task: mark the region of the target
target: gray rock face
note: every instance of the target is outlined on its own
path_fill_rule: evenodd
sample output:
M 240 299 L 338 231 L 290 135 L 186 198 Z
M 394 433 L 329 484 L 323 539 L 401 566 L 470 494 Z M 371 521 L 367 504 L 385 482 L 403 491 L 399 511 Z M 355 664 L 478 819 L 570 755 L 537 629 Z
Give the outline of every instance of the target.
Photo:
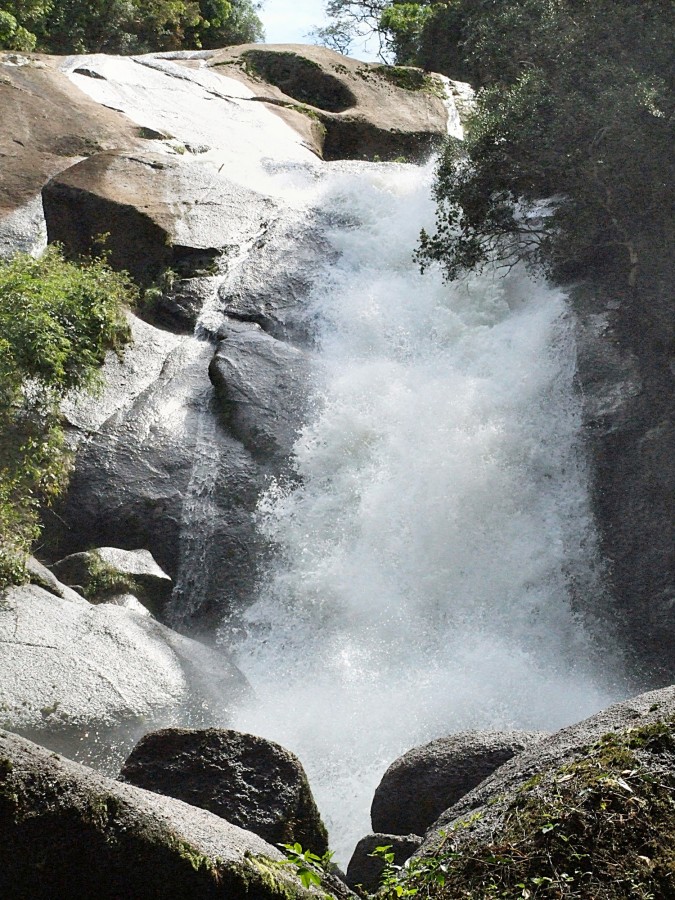
M 259 45 L 251 44 L 218 51 L 208 60 L 208 65 L 221 68 L 224 74 L 243 81 L 254 90 L 258 98 L 283 111 L 302 112 L 321 123 L 323 130 L 314 134 L 314 149 L 327 160 L 348 159 L 394 159 L 401 156 L 414 160 L 427 156 L 442 143 L 447 134 L 448 113 L 443 101 L 441 82 L 417 69 L 385 66 L 354 60 L 323 47 L 296 44 L 278 45 Z
M 277 744 L 257 736 L 226 730 L 191 731 L 173 728 L 146 735 L 134 749 L 121 771 L 120 778 L 143 788 L 172 796 L 203 808 L 259 835 L 272 844 L 299 842 L 306 849 L 321 855 L 328 849 L 327 834 L 314 801 L 303 767 L 297 757 Z
M 372 834 L 366 836 L 359 841 L 350 860 L 347 871 L 347 883 L 354 889 L 360 887 L 368 893 L 374 893 L 379 889 L 384 868 L 384 861 L 381 857 L 372 855 L 377 847 L 389 847 L 388 851 L 394 855 L 394 865 L 401 866 L 422 845 L 422 838 L 414 834 L 407 835 L 377 834 Z
M 168 267 L 182 276 L 200 275 L 212 269 L 221 255 L 255 235 L 273 211 L 272 201 L 225 179 L 213 166 L 152 153 L 109 151 L 94 155 L 53 177 L 43 190 L 43 201 L 49 241 L 61 242 L 68 254 L 78 256 L 91 253 L 100 235 L 108 235 L 105 244 L 113 267 L 127 270 L 139 283 L 150 284 Z
M 194 551 L 206 555 L 193 570 L 208 581 L 196 590 L 194 585 L 177 585 L 184 593 L 182 607 L 183 624 L 190 624 L 194 615 L 203 624 L 216 624 L 223 611 L 249 592 L 257 549 L 251 517 L 260 487 L 260 475 L 249 453 L 217 420 L 213 388 L 208 377 L 208 366 L 213 354 L 212 344 L 190 340 L 180 342 L 170 351 L 155 381 L 91 432 L 81 446 L 67 496 L 56 508 L 57 517 L 46 512 L 46 551 L 54 560 L 92 545 L 148 549 L 161 568 L 175 580 L 182 562 L 182 535 L 203 543 Z
M 257 323 L 267 333 L 280 340 L 288 340 L 296 344 L 310 344 L 313 337 L 305 301 L 310 289 L 327 262 L 337 259 L 337 254 L 322 234 L 327 223 L 315 212 L 310 216 L 285 216 L 271 223 L 264 235 L 256 241 L 249 256 L 221 285 L 218 292 L 223 311 L 230 318 Z M 262 270 L 265 274 L 264 281 L 259 277 Z
M 181 717 L 187 719 L 189 706 L 205 704 L 216 695 L 222 696 L 221 721 L 229 705 L 248 693 L 246 679 L 226 657 L 168 629 L 150 617 L 109 603 L 93 607 L 81 598 L 76 602 L 58 597 L 33 584 L 7 590 L 0 596 L 0 640 L 4 649 L 0 656 L 0 725 L 41 740 L 58 750 L 87 754 L 97 731 L 106 738 L 117 731 L 121 750 L 143 729 Z M 114 767 L 113 751 L 106 765 Z
M 640 694 L 629 700 L 613 705 L 591 717 L 545 738 L 508 761 L 440 816 L 426 835 L 421 850 L 422 854 L 437 845 L 443 832 L 454 823 L 478 810 L 482 811 L 479 828 L 489 830 L 498 818 L 517 788 L 537 774 L 553 769 L 557 769 L 582 755 L 585 750 L 606 734 L 644 726 L 675 716 L 675 686 Z
M 576 288 L 572 296 L 578 315 L 578 377 L 584 404 L 584 429 L 592 466 L 594 514 L 599 528 L 603 556 L 608 562 L 607 577 L 613 601 L 611 613 L 622 645 L 631 652 L 640 683 L 657 686 L 671 677 L 675 662 L 675 494 L 675 372 L 672 349 L 675 332 L 675 315 L 670 291 L 665 284 L 653 284 L 643 276 L 632 296 L 606 296 L 587 287 Z
M 118 900 L 122 897 L 153 898 L 224 898 L 245 897 L 254 900 L 283 900 L 317 896 L 303 889 L 290 866 L 273 866 L 268 862 L 284 859 L 279 851 L 258 837 L 204 810 L 102 776 L 16 736 L 0 732 L 0 826 L 3 837 L 0 847 L 0 894 L 5 897 L 50 900 L 57 897 L 95 897 L 101 900 Z
M 242 331 L 230 330 L 220 343 L 209 368 L 209 373 L 215 388 L 222 416 L 233 435 L 241 441 L 253 457 L 263 462 L 272 460 L 281 465 L 288 459 L 302 422 L 309 363 L 305 353 L 285 342 L 279 341 L 255 327 Z
M 438 739 L 409 751 L 393 763 L 386 771 L 375 793 L 371 809 L 372 825 L 374 832 L 423 835 L 442 813 L 509 759 L 546 736 L 544 732 L 506 732 L 468 731 Z
M 30 583 L 35 585 L 63 599 L 80 604 L 85 604 L 88 602 L 80 594 L 58 580 L 52 571 L 33 557 L 29 557 L 26 568 Z
M 107 598 L 125 588 L 135 594 L 154 612 L 162 608 L 171 595 L 173 583 L 171 579 L 156 563 L 149 551 L 143 549 L 130 551 L 112 547 L 103 547 L 93 550 L 70 555 L 59 561 L 52 567 L 55 574 L 65 584 L 82 587 L 87 597 L 93 602 L 105 602 Z

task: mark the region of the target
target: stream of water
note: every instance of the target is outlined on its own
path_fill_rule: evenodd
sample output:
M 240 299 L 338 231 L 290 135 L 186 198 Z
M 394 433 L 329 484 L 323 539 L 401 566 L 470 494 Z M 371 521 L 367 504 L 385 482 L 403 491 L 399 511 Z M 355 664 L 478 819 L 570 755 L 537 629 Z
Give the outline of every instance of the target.
M 299 755 L 306 768 L 339 861 L 345 864 L 356 839 L 370 831 L 369 804 L 382 772 L 402 751 L 435 737 L 468 728 L 554 728 L 587 715 L 613 700 L 616 693 L 598 673 L 612 669 L 605 655 L 601 664 L 579 601 L 602 594 L 588 495 L 588 477 L 579 443 L 580 405 L 574 391 L 575 352 L 572 321 L 564 293 L 514 270 L 505 278 L 494 270 L 447 285 L 436 270 L 422 276 L 411 257 L 421 226 L 433 227 L 432 165 L 320 164 L 283 122 L 250 98 L 252 92 L 212 71 L 182 68 L 168 60 L 114 60 L 97 56 L 86 61 L 104 76 L 96 80 L 71 71 L 73 80 L 100 102 L 120 110 L 141 125 L 171 134 L 174 142 L 205 145 L 194 162 L 274 198 L 278 205 L 328 223 L 322 236 L 333 248 L 308 300 L 306 313 L 317 334 L 311 412 L 294 448 L 295 480 L 271 483 L 258 505 L 257 527 L 275 549 L 274 562 L 261 574 L 258 595 L 244 615 L 245 634 L 235 648 L 238 663 L 253 686 L 257 699 L 236 712 L 232 726 L 274 739 Z M 208 499 L 208 485 L 215 481 L 205 424 L 191 498 L 186 498 L 186 513 Z M 209 536 L 201 531 L 184 548 L 186 558 L 202 560 Z
M 579 446 L 580 407 L 573 388 L 575 349 L 570 315 L 564 294 L 517 271 L 504 278 L 492 270 L 448 286 L 437 271 L 421 276 L 411 256 L 421 226 L 433 223 L 430 168 L 344 164 L 330 167 L 310 199 L 334 221 L 326 236 L 341 257 L 326 267 L 311 295 L 308 312 L 319 324 L 313 411 L 295 446 L 294 465 L 300 484 L 273 483 L 259 504 L 258 526 L 277 549 L 277 561 L 261 580 L 259 597 L 245 615 L 249 636 L 238 646 L 237 661 L 253 685 L 258 699 L 236 716 L 235 727 L 267 735 L 296 752 L 306 767 L 340 862 L 345 863 L 356 840 L 369 831 L 369 803 L 383 770 L 404 750 L 440 735 L 467 728 L 518 727 L 552 729 L 592 713 L 612 696 L 597 677 L 594 645 L 574 608 L 574 592 L 590 597 L 600 591 L 584 461 Z

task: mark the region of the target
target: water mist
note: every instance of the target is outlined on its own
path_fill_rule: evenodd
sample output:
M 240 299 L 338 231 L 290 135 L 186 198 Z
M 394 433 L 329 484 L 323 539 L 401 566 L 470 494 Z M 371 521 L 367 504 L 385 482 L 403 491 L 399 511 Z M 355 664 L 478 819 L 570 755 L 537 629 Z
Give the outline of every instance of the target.
M 595 569 L 595 544 L 588 504 L 587 474 L 579 445 L 580 408 L 573 389 L 575 358 L 572 324 L 564 293 L 515 270 L 505 278 L 495 269 L 446 285 L 437 270 L 421 276 L 411 256 L 421 227 L 433 221 L 429 168 L 341 164 L 326 174 L 311 201 L 334 221 L 326 236 L 340 256 L 317 281 L 307 310 L 318 326 L 313 410 L 295 445 L 293 464 L 298 481 L 273 483 L 259 504 L 259 527 L 277 550 L 275 564 L 262 576 L 258 600 L 245 613 L 247 635 L 238 648 L 238 662 L 256 690 L 257 701 L 239 712 L 234 727 L 264 734 L 296 752 L 305 764 L 339 858 L 344 864 L 356 840 L 370 830 L 368 813 L 373 791 L 386 766 L 409 747 L 464 728 L 506 727 L 555 728 L 597 710 L 613 697 L 595 673 L 594 645 L 575 607 L 571 585 L 584 592 L 600 590 Z

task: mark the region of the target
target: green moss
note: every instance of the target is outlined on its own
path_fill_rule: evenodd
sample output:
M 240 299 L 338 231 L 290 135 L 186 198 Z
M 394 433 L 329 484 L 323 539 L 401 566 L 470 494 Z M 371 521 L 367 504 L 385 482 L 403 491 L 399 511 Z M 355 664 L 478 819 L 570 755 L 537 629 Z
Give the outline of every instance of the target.
M 518 898 L 590 898 L 601 900 L 667 900 L 675 895 L 675 726 L 672 720 L 602 737 L 580 757 L 551 772 L 539 774 L 525 783 L 507 805 L 498 827 L 487 837 L 479 821 L 463 823 L 449 831 L 435 854 L 416 861 L 388 887 L 383 897 L 411 896 L 413 891 L 440 900 L 464 898 L 511 900 Z
M 292 66 L 299 65 L 305 69 L 321 70 L 321 66 L 313 60 L 291 51 L 278 51 L 251 50 L 243 52 L 236 60 L 221 63 L 225 65 L 237 65 L 248 75 L 259 80 L 267 81 L 271 79 L 274 84 L 274 73 L 285 63 Z
M 203 873 L 208 875 L 216 881 L 219 881 L 219 868 L 222 863 L 220 859 L 213 859 L 203 854 L 188 842 L 178 837 L 172 837 L 167 842 L 168 846 L 177 853 L 180 858 L 188 862 L 194 871 Z
M 412 92 L 422 91 L 444 98 L 445 92 L 442 83 L 436 78 L 417 68 L 404 66 L 379 65 L 369 71 L 374 71 L 400 88 Z
M 141 591 L 141 587 L 133 576 L 123 573 L 105 563 L 96 551 L 91 551 L 90 556 L 91 561 L 89 565 L 89 580 L 83 591 L 87 599 L 91 600 L 104 598 L 120 592 L 132 593 L 136 595 Z
M 249 879 L 263 885 L 266 890 L 270 892 L 271 896 L 283 900 L 302 900 L 309 895 L 298 885 L 294 885 L 290 880 L 279 878 L 280 874 L 287 861 L 276 861 L 263 856 L 246 853 L 246 859 L 252 869 Z

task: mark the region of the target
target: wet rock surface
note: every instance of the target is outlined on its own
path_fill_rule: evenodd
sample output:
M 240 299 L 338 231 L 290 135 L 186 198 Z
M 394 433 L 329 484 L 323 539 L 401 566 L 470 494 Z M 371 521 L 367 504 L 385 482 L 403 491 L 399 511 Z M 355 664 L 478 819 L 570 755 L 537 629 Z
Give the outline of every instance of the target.
M 321 855 L 328 849 L 327 834 L 314 800 L 303 768 L 298 758 L 277 744 L 256 736 L 235 731 L 211 729 L 200 731 L 172 728 L 146 735 L 134 749 L 122 768 L 120 778 L 137 786 L 171 796 L 205 809 L 259 835 L 273 845 L 298 842 L 305 849 Z
M 618 640 L 628 649 L 640 683 L 658 685 L 671 678 L 675 659 L 675 620 L 672 615 L 675 599 L 675 372 L 672 349 L 675 336 L 675 321 L 671 293 L 664 284 L 654 284 L 642 277 L 631 296 L 606 295 L 589 287 L 577 287 L 571 296 L 578 315 L 578 379 L 584 403 L 584 431 L 592 464 L 593 505 L 612 598 L 611 619 L 616 623 Z
M 248 257 L 221 284 L 218 291 L 222 312 L 232 319 L 255 323 L 273 337 L 299 345 L 310 345 L 313 337 L 311 317 L 307 308 L 307 296 L 326 265 L 337 260 L 338 255 L 325 236 L 326 227 L 330 224 L 325 217 L 313 212 L 308 215 L 288 215 L 273 222 L 254 244 Z M 264 281 L 260 277 L 260 271 L 265 271 Z
M 171 896 L 188 898 L 245 897 L 255 900 L 284 900 L 314 896 L 295 879 L 292 867 L 272 865 L 284 858 L 278 850 L 258 837 L 206 811 L 177 800 L 109 779 L 7 732 L 0 732 L 0 821 L 3 837 L 0 847 L 0 892 L 4 897 L 43 899 L 72 896 L 117 900 L 122 897 L 165 898 L 169 884 Z
M 372 827 L 375 832 L 423 835 L 441 814 L 508 760 L 545 737 L 544 732 L 506 732 L 468 731 L 438 739 L 409 751 L 388 767 L 376 791 L 371 808 Z
M 181 542 L 181 536 L 188 532 L 194 540 L 203 540 L 207 559 L 197 571 L 207 580 L 197 591 L 192 584 L 178 614 L 182 621 L 215 624 L 224 610 L 249 591 L 254 572 L 255 536 L 251 518 L 260 488 L 260 473 L 241 443 L 224 429 L 217 419 L 208 367 L 214 351 L 211 343 L 192 341 L 178 344 L 167 357 L 159 375 L 129 406 L 124 406 L 90 434 L 81 447 L 67 495 L 53 513 L 46 512 L 45 551 L 54 560 L 93 544 L 132 550 L 143 546 L 175 581 L 182 561 L 181 552 L 191 552 Z M 190 490 L 196 491 L 193 507 L 189 505 Z
M 272 460 L 280 467 L 287 461 L 303 421 L 310 362 L 305 353 L 289 344 L 278 340 L 254 326 L 245 330 L 223 330 L 226 336 L 221 340 L 209 368 L 209 373 L 215 388 L 219 409 L 223 420 L 233 435 L 240 440 L 253 457 L 263 462 Z

